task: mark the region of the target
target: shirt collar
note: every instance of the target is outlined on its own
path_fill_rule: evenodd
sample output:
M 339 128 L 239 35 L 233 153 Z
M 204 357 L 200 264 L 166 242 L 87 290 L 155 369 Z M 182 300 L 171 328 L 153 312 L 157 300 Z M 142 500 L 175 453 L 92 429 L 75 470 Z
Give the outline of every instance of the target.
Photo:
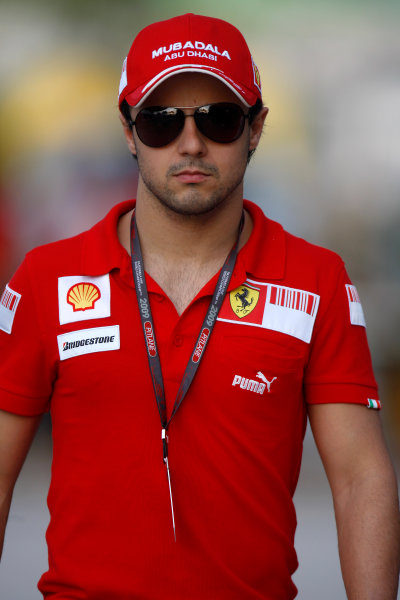
M 286 244 L 285 233 L 281 225 L 265 217 L 261 209 L 255 204 L 245 199 L 244 204 L 245 210 L 250 214 L 253 222 L 253 228 L 249 240 L 239 252 L 233 276 L 235 282 L 241 279 L 237 286 L 244 281 L 247 276 L 264 279 L 282 279 L 284 276 L 286 256 Z M 120 217 L 131 210 L 135 204 L 135 200 L 129 200 L 118 204 L 112 208 L 106 217 L 86 232 L 83 245 L 82 262 L 82 272 L 87 275 L 97 276 L 108 272 L 115 268 L 131 269 L 129 256 L 120 243 L 117 234 L 117 225 Z
M 280 224 L 265 217 L 260 207 L 245 199 L 244 204 L 245 209 L 250 215 L 253 222 L 253 228 L 249 240 L 241 250 L 238 255 L 237 264 L 238 269 L 243 268 L 248 275 L 267 280 L 272 279 L 280 279 L 284 278 L 286 258 L 286 238 L 284 230 Z
M 94 276 L 104 274 L 109 272 L 115 268 L 120 268 L 127 263 L 129 264 L 129 256 L 120 243 L 117 233 L 117 225 L 120 217 L 131 210 L 135 204 L 134 200 L 130 200 L 118 204 L 111 209 L 104 219 L 103 219 L 86 232 L 83 243 L 82 262 L 82 270 L 83 274 Z

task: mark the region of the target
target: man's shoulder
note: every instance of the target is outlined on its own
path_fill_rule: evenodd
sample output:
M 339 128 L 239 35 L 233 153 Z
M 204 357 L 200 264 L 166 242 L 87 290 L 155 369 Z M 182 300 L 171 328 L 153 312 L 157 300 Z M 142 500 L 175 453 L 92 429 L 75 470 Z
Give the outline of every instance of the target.
M 325 272 L 340 271 L 344 265 L 342 258 L 335 252 L 327 248 L 307 240 L 286 230 L 282 224 L 266 216 L 260 207 L 246 201 L 246 208 L 250 210 L 255 225 L 253 230 L 252 251 L 258 266 L 263 266 L 267 263 L 274 266 L 275 275 L 281 273 L 281 277 L 295 272 L 304 276 L 308 274 L 312 277 L 318 273 Z
M 332 265 L 334 267 L 340 267 L 343 265 L 343 261 L 338 253 L 328 248 L 310 241 L 294 234 L 283 229 L 287 245 L 288 255 L 291 259 L 299 263 L 299 266 L 306 266 L 309 262 L 316 266 Z
M 31 268 L 45 269 L 48 271 L 53 266 L 57 269 L 66 264 L 72 264 L 79 260 L 82 255 L 85 239 L 90 229 L 73 236 L 41 245 L 34 248 L 27 253 L 25 258 L 27 265 Z
M 116 205 L 109 211 L 105 217 L 96 223 L 90 228 L 73 236 L 38 246 L 28 252 L 25 259 L 28 269 L 36 271 L 55 272 L 75 271 L 77 273 L 87 269 L 96 271 L 103 268 L 99 265 L 104 264 L 104 270 L 107 257 L 118 248 L 117 226 L 118 218 L 132 207 L 132 201 L 127 201 Z
M 333 293 L 337 281 L 342 277 L 345 272 L 345 265 L 343 259 L 339 254 L 332 250 L 286 231 L 284 230 L 286 250 L 286 276 L 289 281 L 295 281 L 299 287 L 304 286 L 311 288 L 321 293 Z

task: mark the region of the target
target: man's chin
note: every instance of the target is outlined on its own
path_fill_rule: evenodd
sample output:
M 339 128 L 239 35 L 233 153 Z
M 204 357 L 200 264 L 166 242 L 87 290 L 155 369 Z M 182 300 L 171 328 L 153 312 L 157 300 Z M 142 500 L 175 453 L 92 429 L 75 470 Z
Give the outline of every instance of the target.
M 196 199 L 194 198 L 178 200 L 175 198 L 172 200 L 159 199 L 164 208 L 177 215 L 188 217 L 193 217 L 205 215 L 213 212 L 223 203 L 223 199 Z

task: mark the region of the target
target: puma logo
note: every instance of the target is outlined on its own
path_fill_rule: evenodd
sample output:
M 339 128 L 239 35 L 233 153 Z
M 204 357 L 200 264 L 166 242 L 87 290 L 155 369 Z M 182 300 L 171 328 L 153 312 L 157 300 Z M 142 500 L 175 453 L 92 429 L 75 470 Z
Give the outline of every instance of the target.
M 270 381 L 267 380 L 263 374 L 259 371 L 256 376 L 257 378 L 262 380 L 262 384 L 254 380 L 243 377 L 239 375 L 235 375 L 232 384 L 233 387 L 238 386 L 242 389 L 246 390 L 262 395 L 264 394 L 265 389 L 267 389 L 267 393 L 270 393 L 270 389 L 271 385 L 277 378 L 276 376 Z
M 273 377 L 270 381 L 264 376 L 262 372 L 258 371 L 256 375 L 256 377 L 262 380 L 267 386 L 267 391 L 269 394 L 271 390 L 270 389 L 271 385 L 277 378 L 278 377 Z

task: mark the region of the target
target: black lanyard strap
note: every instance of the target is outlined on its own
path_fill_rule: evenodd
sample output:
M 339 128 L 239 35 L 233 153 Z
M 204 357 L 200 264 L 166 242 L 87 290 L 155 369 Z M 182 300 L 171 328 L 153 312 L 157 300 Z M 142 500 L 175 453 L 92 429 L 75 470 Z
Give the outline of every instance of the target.
M 157 405 L 162 427 L 161 436 L 163 448 L 163 460 L 166 467 L 170 498 L 172 521 L 175 541 L 176 541 L 175 522 L 168 454 L 168 441 L 167 430 L 172 420 L 182 403 L 191 385 L 201 361 L 215 324 L 220 309 L 227 291 L 237 257 L 240 236 L 244 223 L 244 212 L 242 215 L 236 241 L 228 255 L 221 270 L 215 290 L 192 353 L 185 370 L 169 420 L 167 416 L 166 403 L 161 365 L 157 348 L 154 323 L 151 311 L 145 276 L 144 265 L 136 222 L 135 211 L 133 211 L 131 222 L 131 253 L 132 269 L 137 299 L 147 352 L 150 371 Z
M 230 282 L 237 256 L 240 236 L 244 222 L 244 213 L 242 216 L 236 241 L 233 247 L 229 253 L 221 270 L 215 290 L 192 353 L 185 370 L 169 420 L 167 416 L 165 396 L 161 365 L 157 348 L 154 323 L 151 311 L 145 277 L 144 266 L 134 210 L 131 221 L 131 252 L 132 268 L 137 298 L 147 351 L 148 359 L 156 401 L 160 417 L 162 428 L 167 430 L 189 389 L 199 366 L 212 332 Z

